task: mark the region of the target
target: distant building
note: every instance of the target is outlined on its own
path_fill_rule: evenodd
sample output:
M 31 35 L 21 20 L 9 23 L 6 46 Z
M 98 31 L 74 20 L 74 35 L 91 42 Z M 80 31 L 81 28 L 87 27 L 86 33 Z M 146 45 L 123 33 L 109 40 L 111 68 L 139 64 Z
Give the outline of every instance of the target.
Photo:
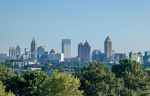
M 30 57 L 30 52 L 26 47 L 24 50 L 23 58 L 24 60 L 28 60 Z
M 40 59 L 43 54 L 44 56 L 45 51 L 44 47 L 40 46 L 37 48 L 37 59 L 39 62 L 39 58 Z
M 8 54 L 3 53 L 0 53 L 0 63 L 2 63 L 9 59 L 10 58 L 6 55 Z
M 16 48 L 12 47 L 10 47 L 9 50 L 9 59 L 16 59 Z
M 49 58 L 48 56 L 49 60 L 49 61 L 54 62 L 58 64 L 61 62 L 64 62 L 64 54 L 62 53 L 56 53 L 54 49 L 52 49 L 49 54 Z
M 136 53 L 130 52 L 129 55 L 129 59 L 137 62 L 140 64 L 143 64 L 143 56 L 141 52 Z
M 78 57 L 75 57 L 66 59 L 65 60 L 63 64 L 63 71 L 69 73 L 76 73 L 80 72 L 81 68 L 85 67 L 81 64 L 81 63 Z
M 105 54 L 103 53 L 99 50 L 94 50 L 92 53 L 92 61 L 96 61 L 103 62 L 105 57 Z
M 110 37 L 108 35 L 106 39 L 105 38 L 104 46 L 104 50 L 105 56 L 107 60 L 111 60 L 112 58 L 112 42 Z
M 89 62 L 90 60 L 90 56 L 91 48 L 88 42 L 86 41 L 83 45 L 81 42 L 78 46 L 78 55 L 79 59 L 83 62 Z
M 150 51 L 146 51 L 143 57 L 143 61 L 145 66 L 150 66 Z
M 127 59 L 127 57 L 125 53 L 115 53 L 113 56 L 113 60 L 115 64 L 119 64 L 120 63 L 120 59 L 121 60 Z
M 20 59 L 21 55 L 21 49 L 19 45 L 17 45 L 16 50 L 16 59 Z
M 63 39 L 62 42 L 62 53 L 64 54 L 64 58 L 71 58 L 71 40 L 69 39 Z
M 36 43 L 34 38 L 31 43 L 31 50 L 30 48 L 31 56 L 31 60 L 35 60 L 36 58 Z

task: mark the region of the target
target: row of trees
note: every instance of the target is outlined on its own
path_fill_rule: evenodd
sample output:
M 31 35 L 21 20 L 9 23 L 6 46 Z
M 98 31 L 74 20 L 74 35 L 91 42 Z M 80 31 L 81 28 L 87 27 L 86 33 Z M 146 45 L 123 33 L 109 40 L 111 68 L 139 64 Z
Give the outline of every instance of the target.
M 81 83 L 80 90 L 83 90 L 85 96 L 150 96 L 150 78 L 147 74 L 147 72 L 144 72 L 144 71 L 141 65 L 133 61 L 129 60 L 122 60 L 119 65 L 114 65 L 110 71 L 107 67 L 107 66 L 100 64 L 96 62 L 95 63 L 91 63 L 89 67 L 82 69 L 82 71 L 78 76 L 80 79 Z
M 15 74 L 10 70 L 6 68 L 2 67 L 0 67 L 0 96 L 53 96 L 150 96 L 150 80 L 149 73 L 144 71 L 141 65 L 133 61 L 129 60 L 122 60 L 119 65 L 113 65 L 111 69 L 109 69 L 106 65 L 95 62 L 90 63 L 88 67 L 82 69 L 80 73 L 72 75 L 70 74 L 64 73 L 58 72 L 60 71 L 54 71 L 49 77 L 46 73 L 39 71 L 35 71 L 25 72 L 19 75 Z
M 81 91 L 79 90 L 80 84 L 80 80 L 74 76 L 70 74 L 65 73 L 61 73 L 55 70 L 51 76 L 49 76 L 45 73 L 41 71 L 33 71 L 25 72 L 21 74 L 18 75 L 13 73 L 12 71 L 7 69 L 8 68 L 1 68 L 0 73 L 0 79 L 6 87 L 6 89 L 3 85 L 1 89 L 1 81 L 0 84 L 0 92 L 0 96 L 36 96 L 83 96 L 83 91 Z M 1 91 L 3 91 L 5 92 L 1 92 Z M 13 91 L 13 95 L 12 93 Z

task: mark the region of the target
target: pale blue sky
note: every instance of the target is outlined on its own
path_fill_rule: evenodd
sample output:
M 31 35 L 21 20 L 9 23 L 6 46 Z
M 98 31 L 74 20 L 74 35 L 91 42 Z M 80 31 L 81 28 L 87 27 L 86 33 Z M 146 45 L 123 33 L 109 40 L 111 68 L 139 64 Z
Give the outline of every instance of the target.
M 92 49 L 99 49 L 103 50 L 103 42 L 106 36 L 109 34 L 111 35 L 113 42 L 113 49 L 120 52 L 126 52 L 129 50 L 150 50 L 150 0 L 0 0 L 0 52 L 7 52 L 9 47 L 10 46 L 14 46 L 18 44 L 23 48 L 28 47 L 33 36 L 37 41 L 38 45 L 44 45 L 48 49 L 54 48 L 60 51 L 60 44 L 62 38 L 68 38 L 72 39 L 72 52 L 74 56 L 77 49 L 77 44 L 81 41 L 88 40 L 92 47 Z

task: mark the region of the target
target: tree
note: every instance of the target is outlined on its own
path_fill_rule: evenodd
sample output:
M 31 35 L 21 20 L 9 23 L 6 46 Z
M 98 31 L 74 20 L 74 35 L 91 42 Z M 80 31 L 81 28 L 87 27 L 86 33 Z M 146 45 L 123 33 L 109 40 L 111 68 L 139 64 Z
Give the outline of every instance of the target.
M 93 62 L 86 68 L 82 69 L 81 73 L 78 75 L 80 79 L 81 83 L 80 89 L 83 90 L 84 90 L 85 96 L 118 96 L 119 93 L 120 95 L 120 90 L 122 90 L 123 84 L 123 80 L 121 79 L 117 79 L 113 73 L 104 65 L 97 62 Z
M 131 96 L 149 96 L 150 94 L 150 78 L 144 74 L 143 70 L 142 69 L 141 65 L 134 61 L 128 60 L 122 60 L 119 65 L 114 65 L 112 68 L 112 72 L 114 72 L 118 78 L 122 78 L 124 82 L 124 91 L 120 92 L 124 94 L 125 94 L 129 93 L 130 95 Z M 122 95 L 125 96 L 127 95 Z
M 57 72 L 59 71 L 54 71 L 52 75 L 50 77 L 45 83 L 46 84 L 43 84 L 44 91 L 43 92 L 43 96 L 83 96 L 82 93 L 83 92 L 78 89 L 80 87 L 80 83 L 79 79 L 78 79 L 73 76 L 69 74 L 63 73 Z
M 113 65 L 112 68 L 112 72 L 116 74 L 117 77 L 122 77 L 126 75 L 131 73 L 137 75 L 141 74 L 142 72 L 142 70 L 141 65 L 134 61 L 126 59 L 127 60 L 122 60 L 121 59 L 120 64 L 116 65 Z
M 4 64 L 0 64 L 0 82 L 1 80 L 4 84 L 6 80 L 14 76 L 15 76 L 15 74 L 11 69 L 7 68 Z
M 16 96 L 11 92 L 7 92 L 5 91 L 5 87 L 1 81 L 0 82 L 0 96 Z
M 13 77 L 7 81 L 7 88 L 12 90 L 16 95 L 23 96 L 43 96 L 42 92 L 43 88 L 41 87 L 44 82 L 48 77 L 46 74 L 40 71 L 29 71 L 31 72 L 26 72 L 20 75 L 19 75 Z

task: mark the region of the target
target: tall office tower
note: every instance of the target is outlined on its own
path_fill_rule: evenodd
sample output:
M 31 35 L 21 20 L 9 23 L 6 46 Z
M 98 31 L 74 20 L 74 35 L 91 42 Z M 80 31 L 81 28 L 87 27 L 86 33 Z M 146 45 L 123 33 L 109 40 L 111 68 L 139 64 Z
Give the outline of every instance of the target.
M 34 60 L 36 59 L 36 44 L 35 39 L 32 39 L 31 46 L 31 50 L 30 48 L 31 54 L 31 59 Z
M 63 39 L 62 42 L 62 53 L 64 54 L 64 58 L 70 58 L 71 56 L 71 40 L 69 39 Z
M 81 42 L 78 46 L 78 55 L 79 59 L 83 62 L 89 62 L 90 60 L 90 54 L 91 48 L 88 42 L 86 41 L 83 45 Z
M 16 48 L 16 58 L 19 59 L 21 55 L 21 49 L 19 45 L 17 45 Z
M 104 47 L 104 51 L 106 59 L 109 60 L 112 58 L 112 42 L 110 37 L 108 35 L 106 39 L 105 38 Z
M 12 47 L 10 47 L 9 50 L 9 58 L 12 59 L 16 59 L 16 48 Z

